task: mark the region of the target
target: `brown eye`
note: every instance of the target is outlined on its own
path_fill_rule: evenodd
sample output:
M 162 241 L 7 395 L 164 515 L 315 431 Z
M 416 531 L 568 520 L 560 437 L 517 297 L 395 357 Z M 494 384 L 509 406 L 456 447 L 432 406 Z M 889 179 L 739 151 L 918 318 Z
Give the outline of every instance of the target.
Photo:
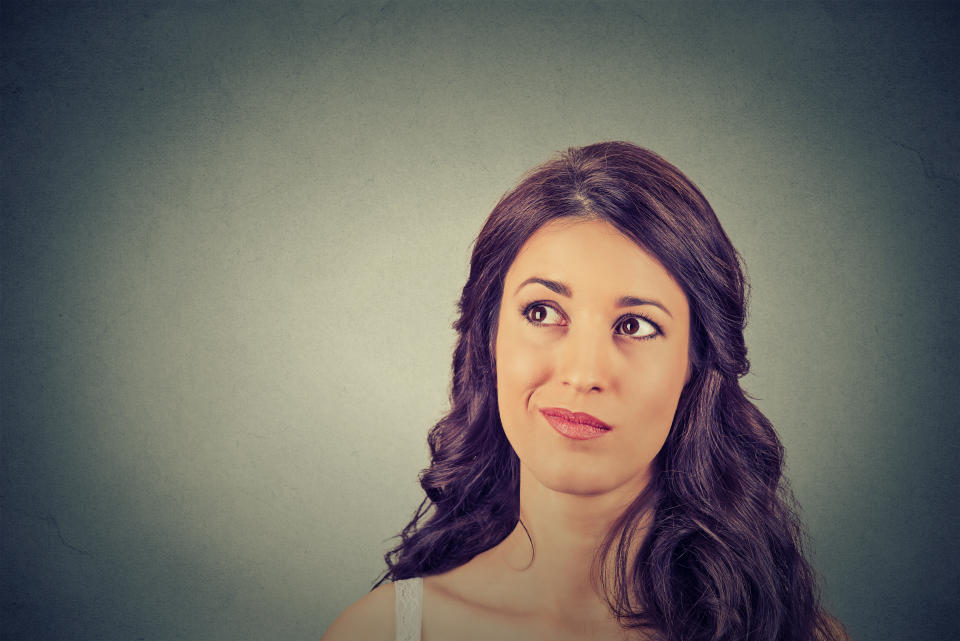
M 564 324 L 563 320 L 560 314 L 549 305 L 541 304 L 534 304 L 527 308 L 524 315 L 529 323 L 536 325 L 560 325 Z
M 642 318 L 634 316 L 630 316 L 621 320 L 618 326 L 618 333 L 635 338 L 651 338 L 658 333 L 658 329 L 650 322 Z

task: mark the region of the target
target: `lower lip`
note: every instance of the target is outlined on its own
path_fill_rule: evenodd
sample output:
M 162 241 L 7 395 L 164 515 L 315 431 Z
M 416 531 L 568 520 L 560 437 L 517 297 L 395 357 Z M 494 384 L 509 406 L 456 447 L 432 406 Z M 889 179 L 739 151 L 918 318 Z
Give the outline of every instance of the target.
M 610 430 L 586 424 L 570 421 L 554 415 L 543 414 L 548 423 L 559 433 L 568 438 L 576 440 L 588 440 L 597 438 L 609 432 Z

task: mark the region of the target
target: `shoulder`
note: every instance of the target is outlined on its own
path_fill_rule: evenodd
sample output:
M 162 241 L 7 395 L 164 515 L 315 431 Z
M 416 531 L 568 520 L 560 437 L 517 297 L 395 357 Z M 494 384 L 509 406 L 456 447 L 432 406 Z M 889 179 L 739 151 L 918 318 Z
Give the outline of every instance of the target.
M 395 637 L 395 586 L 391 583 L 385 583 L 368 593 L 341 613 L 339 617 L 331 624 L 322 638 L 322 641 L 392 641 Z
M 851 641 L 850 637 L 841 623 L 835 618 L 829 614 L 824 612 L 822 615 L 822 621 L 823 625 L 818 634 L 817 641 Z

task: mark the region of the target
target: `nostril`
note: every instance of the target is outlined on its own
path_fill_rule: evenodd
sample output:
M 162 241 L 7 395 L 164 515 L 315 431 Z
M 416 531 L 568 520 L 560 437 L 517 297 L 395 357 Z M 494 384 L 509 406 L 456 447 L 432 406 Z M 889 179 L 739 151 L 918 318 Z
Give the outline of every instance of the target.
M 574 389 L 579 392 L 602 391 L 602 387 L 600 384 L 595 382 L 591 383 L 586 383 L 573 379 L 565 379 L 561 382 L 563 386 Z

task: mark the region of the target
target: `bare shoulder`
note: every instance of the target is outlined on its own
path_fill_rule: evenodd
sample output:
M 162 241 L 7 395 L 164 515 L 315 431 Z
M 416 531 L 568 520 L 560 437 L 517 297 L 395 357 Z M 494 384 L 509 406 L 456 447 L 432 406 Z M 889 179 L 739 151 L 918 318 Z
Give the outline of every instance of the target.
M 327 630 L 321 641 L 392 641 L 395 637 L 395 589 L 393 583 L 385 583 L 370 592 L 343 611 Z
M 850 641 L 852 640 L 839 620 L 824 611 L 823 616 L 823 622 L 826 628 L 826 636 L 822 632 L 820 638 L 826 641 Z

